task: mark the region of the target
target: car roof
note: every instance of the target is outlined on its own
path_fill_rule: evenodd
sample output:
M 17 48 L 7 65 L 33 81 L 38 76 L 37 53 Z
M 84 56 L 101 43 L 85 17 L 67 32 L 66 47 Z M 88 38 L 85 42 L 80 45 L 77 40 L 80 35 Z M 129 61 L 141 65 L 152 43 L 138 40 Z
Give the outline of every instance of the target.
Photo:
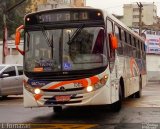
M 22 66 L 24 65 L 18 64 L 0 64 L 0 66 Z

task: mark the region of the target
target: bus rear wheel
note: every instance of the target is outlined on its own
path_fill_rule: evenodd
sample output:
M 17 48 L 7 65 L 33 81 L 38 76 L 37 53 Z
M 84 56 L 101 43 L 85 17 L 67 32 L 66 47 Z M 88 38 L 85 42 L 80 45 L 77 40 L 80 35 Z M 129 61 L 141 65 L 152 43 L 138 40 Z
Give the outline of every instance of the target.
M 55 113 L 61 113 L 62 111 L 62 107 L 60 106 L 57 106 L 53 107 L 54 114 Z
M 1 97 L 3 99 L 7 99 L 8 96 L 6 95 Z

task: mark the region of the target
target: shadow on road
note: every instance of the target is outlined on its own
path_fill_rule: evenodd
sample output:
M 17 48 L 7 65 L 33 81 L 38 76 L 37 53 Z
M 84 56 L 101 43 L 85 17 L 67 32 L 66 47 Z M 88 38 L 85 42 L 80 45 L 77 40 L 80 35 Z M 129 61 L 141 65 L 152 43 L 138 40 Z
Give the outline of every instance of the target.
M 12 95 L 10 96 L 0 96 L 0 101 L 11 100 L 19 99 L 23 99 L 22 95 Z
M 31 121 L 34 123 L 54 123 L 52 122 L 57 123 L 100 123 L 106 121 L 110 122 L 112 121 L 114 123 L 116 119 L 115 118 L 121 112 L 117 113 L 113 113 L 109 107 L 110 106 L 86 106 L 84 107 L 69 107 L 64 109 L 61 113 L 55 114 L 54 112 L 49 115 L 49 114 L 42 116 L 36 117 Z

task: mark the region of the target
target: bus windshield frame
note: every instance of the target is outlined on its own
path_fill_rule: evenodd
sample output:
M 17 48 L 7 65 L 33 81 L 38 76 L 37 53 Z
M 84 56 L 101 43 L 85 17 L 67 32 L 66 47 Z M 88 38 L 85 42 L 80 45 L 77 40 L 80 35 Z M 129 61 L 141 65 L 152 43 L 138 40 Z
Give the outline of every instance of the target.
M 70 58 L 71 55 L 63 54 L 63 53 L 68 50 L 62 50 L 65 43 L 66 44 L 70 45 L 70 40 L 78 40 L 77 38 L 81 36 L 82 31 L 86 31 L 87 30 L 88 32 L 89 30 L 88 37 L 86 32 L 85 33 L 83 36 L 84 40 L 91 40 L 89 39 L 85 39 L 90 36 L 93 36 L 93 34 L 91 35 L 94 29 L 101 30 L 105 31 L 104 30 L 103 26 L 94 24 L 95 25 L 89 25 L 77 24 L 76 26 L 74 25 L 69 26 L 67 25 L 66 27 L 62 26 L 59 28 L 51 27 L 53 28 L 49 27 L 47 28 L 45 25 L 45 30 L 42 29 L 42 27 L 36 26 L 34 26 L 26 27 L 25 32 L 25 46 L 24 50 L 25 50 L 24 64 L 24 69 L 26 72 L 33 73 L 39 72 L 44 73 L 56 73 L 77 71 L 84 71 L 98 68 L 107 66 L 108 65 L 107 56 L 107 50 L 104 50 L 105 51 L 105 53 L 100 52 L 102 53 L 100 55 L 96 53 L 95 52 L 96 50 L 94 50 L 94 54 L 95 53 L 94 56 L 90 56 L 90 53 L 85 52 L 87 53 L 85 55 L 77 57 L 76 62 L 69 63 L 70 61 L 66 58 Z M 33 62 L 31 63 L 27 57 L 27 54 L 30 50 L 31 49 L 35 51 L 37 50 L 32 46 L 31 48 L 30 43 L 31 42 L 27 40 L 32 40 L 31 37 L 33 32 L 37 33 L 38 31 L 40 36 L 38 37 L 43 37 L 43 42 L 45 42 L 45 46 L 48 46 L 47 51 L 50 47 L 52 49 L 50 50 L 57 49 L 55 50 L 59 49 L 59 50 L 58 54 L 54 54 L 60 58 L 59 62 L 61 65 L 62 66 L 57 66 L 62 70 L 51 71 L 51 66 L 49 65 L 53 64 L 54 61 L 52 60 L 36 60 L 36 58 L 32 59 L 39 65 L 37 66 L 33 66 L 32 70 L 27 69 L 27 65 L 31 67 L 32 67 Z M 85 60 L 88 60 L 88 64 L 90 61 L 90 63 L 94 63 L 95 68 L 91 68 L 90 64 L 83 66 L 86 69 L 71 69 L 72 65 L 70 64 L 75 63 L 79 63 L 83 64 L 87 63 L 82 61 L 82 58 L 85 58 Z M 65 37 L 64 37 L 64 33 L 59 34 L 59 40 L 60 41 L 56 41 L 54 34 L 52 36 L 48 37 L 49 31 L 53 31 L 56 30 L 62 30 L 67 32 L 65 35 L 66 37 L 67 35 L 67 40 L 63 41 Z M 46 38 L 45 40 L 46 35 L 48 39 L 52 44 L 51 46 L 46 42 L 48 42 Z M 106 43 L 104 39 L 104 33 L 103 31 L 103 45 L 107 44 Z M 96 37 L 94 37 L 94 40 L 97 40 L 98 33 L 97 32 Z M 57 45 L 57 42 L 59 42 L 59 47 L 56 47 L 55 42 Z M 40 67 L 41 69 L 43 65 L 43 71 L 39 71 Z M 99 61 L 97 62 L 94 59 L 96 59 L 96 57 Z M 32 52 L 31 56 L 33 57 L 34 55 Z M 53 56 L 53 51 L 50 53 L 52 53 L 51 56 Z M 79 32 L 75 32 L 78 30 L 79 30 Z M 74 36 L 72 38 L 72 35 L 76 35 Z M 62 54 L 60 54 L 61 52 L 59 51 L 62 51 Z M 42 40 L 39 40 L 40 43 Z M 101 60 L 103 61 L 101 62 L 99 62 Z M 46 67 L 45 69 L 44 71 L 44 67 Z M 45 33 L 47 34 L 42 34 Z M 84 48 L 86 47 L 81 47 Z M 96 48 L 91 48 L 94 49 Z M 63 66 L 62 64 L 63 61 Z M 65 66 L 65 70 L 64 68 Z

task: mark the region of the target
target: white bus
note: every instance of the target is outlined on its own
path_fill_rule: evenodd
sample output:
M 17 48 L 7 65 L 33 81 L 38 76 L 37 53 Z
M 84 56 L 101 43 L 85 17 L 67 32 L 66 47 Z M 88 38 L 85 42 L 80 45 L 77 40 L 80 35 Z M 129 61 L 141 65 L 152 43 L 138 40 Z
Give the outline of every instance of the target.
M 58 112 L 62 111 L 62 106 L 73 106 L 96 105 L 102 105 L 111 104 L 113 109 L 118 112 L 121 108 L 122 100 L 131 95 L 140 98 L 142 89 L 146 84 L 146 58 L 144 42 L 142 38 L 114 17 L 99 9 L 87 8 L 60 8 L 62 9 L 57 9 L 38 12 L 26 15 L 25 18 L 25 25 L 21 25 L 16 31 L 16 47 L 24 56 L 24 102 L 24 107 L 53 107 L 54 111 Z M 20 30 L 24 28 L 24 51 L 22 51 L 18 48 L 20 36 Z

